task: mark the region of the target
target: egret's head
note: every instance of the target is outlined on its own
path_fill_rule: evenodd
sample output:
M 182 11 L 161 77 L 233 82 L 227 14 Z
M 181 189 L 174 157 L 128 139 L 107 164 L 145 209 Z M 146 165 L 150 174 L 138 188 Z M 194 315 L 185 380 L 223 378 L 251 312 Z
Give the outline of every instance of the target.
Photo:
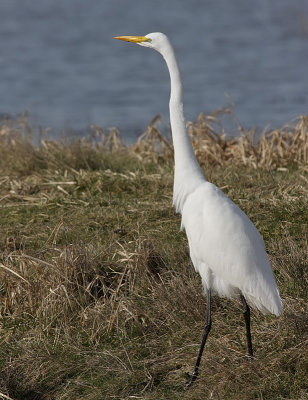
M 154 32 L 156 33 L 150 33 L 144 36 L 119 36 L 115 37 L 115 39 L 122 40 L 135 43 L 142 46 L 152 48 L 160 52 L 162 52 L 163 48 L 169 43 L 167 38 L 165 34 L 158 32 Z

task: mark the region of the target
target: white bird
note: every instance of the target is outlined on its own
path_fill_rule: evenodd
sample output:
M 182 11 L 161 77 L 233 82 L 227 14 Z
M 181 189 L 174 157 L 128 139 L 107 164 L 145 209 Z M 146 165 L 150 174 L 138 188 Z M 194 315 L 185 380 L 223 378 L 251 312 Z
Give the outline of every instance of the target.
M 194 370 L 187 384 L 190 385 L 197 377 L 204 346 L 211 328 L 211 291 L 228 298 L 241 298 L 246 327 L 246 332 L 249 356 L 253 358 L 253 353 L 250 329 L 250 310 L 247 303 L 264 313 L 271 313 L 278 316 L 282 313 L 282 304 L 279 292 L 273 274 L 262 237 L 247 215 L 216 186 L 206 180 L 198 163 L 190 140 L 186 131 L 182 99 L 182 85 L 178 66 L 174 51 L 166 35 L 157 32 L 148 34 L 144 36 L 119 36 L 114 39 L 132 42 L 158 51 L 165 60 L 169 71 L 171 83 L 171 92 L 169 105 L 171 126 L 174 149 L 174 159 L 175 163 L 173 201 L 176 211 L 182 214 L 181 227 L 185 229 L 187 235 L 192 263 L 201 276 L 202 282 L 207 298 L 207 314 L 203 337 Z

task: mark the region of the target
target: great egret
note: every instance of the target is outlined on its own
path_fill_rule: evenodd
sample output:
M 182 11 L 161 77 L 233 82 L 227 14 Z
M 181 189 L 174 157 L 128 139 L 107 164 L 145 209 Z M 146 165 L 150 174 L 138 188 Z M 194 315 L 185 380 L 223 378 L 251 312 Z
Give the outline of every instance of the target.
M 265 248 L 264 241 L 255 226 L 243 211 L 234 203 L 217 187 L 206 180 L 197 161 L 193 148 L 185 127 L 182 98 L 182 87 L 179 69 L 173 49 L 166 35 L 157 32 L 148 34 L 144 36 L 120 36 L 114 38 L 121 40 L 132 42 L 158 51 L 165 60 L 170 74 L 171 86 L 171 92 L 169 105 L 171 126 L 174 148 L 174 158 L 175 164 L 173 202 L 177 212 L 182 214 L 181 227 L 185 229 L 189 244 L 191 259 L 196 270 L 201 276 L 207 299 L 207 309 L 206 322 L 199 352 L 193 372 L 187 384 L 189 385 L 196 380 L 203 351 L 211 326 L 211 291 L 215 292 L 221 296 L 231 298 L 239 297 L 243 305 L 243 313 L 245 321 L 248 350 L 249 357 L 253 357 L 253 352 L 250 329 L 250 309 L 247 303 L 265 313 L 271 313 L 278 316 L 282 313 L 282 303 Z

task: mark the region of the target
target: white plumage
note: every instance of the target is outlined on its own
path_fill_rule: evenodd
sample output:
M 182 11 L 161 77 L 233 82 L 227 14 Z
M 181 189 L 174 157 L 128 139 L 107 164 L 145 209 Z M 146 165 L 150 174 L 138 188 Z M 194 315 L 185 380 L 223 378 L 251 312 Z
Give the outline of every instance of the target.
M 242 293 L 249 303 L 264 313 L 270 312 L 280 316 L 282 309 L 281 301 L 268 259 L 262 237 L 244 212 L 238 207 L 219 189 L 214 185 L 205 181 L 188 197 L 183 206 L 182 213 L 182 224 L 186 231 L 189 243 L 191 258 L 196 270 L 201 274 L 203 285 L 207 288 L 211 288 L 220 295 L 232 298 Z
M 122 36 L 117 39 L 129 41 L 157 50 L 165 59 L 170 74 L 171 86 L 171 93 L 169 106 L 172 134 L 174 146 L 175 170 L 173 202 L 176 210 L 182 214 L 182 226 L 185 230 L 188 238 L 191 258 L 195 268 L 201 276 L 208 300 L 208 314 L 205 332 L 194 372 L 190 380 L 190 384 L 195 380 L 198 374 L 198 369 L 204 345 L 211 327 L 210 308 L 210 300 L 211 290 L 216 292 L 221 296 L 232 298 L 241 296 L 243 302 L 247 333 L 249 355 L 253 357 L 250 333 L 250 327 L 249 308 L 245 300 L 263 313 L 269 312 L 278 316 L 282 311 L 282 305 L 279 293 L 266 252 L 263 240 L 257 229 L 244 212 L 224 194 L 221 190 L 211 183 L 207 182 L 196 159 L 190 140 L 186 131 L 182 100 L 182 87 L 179 70 L 173 49 L 167 37 L 161 33 L 152 33 L 145 36 Z

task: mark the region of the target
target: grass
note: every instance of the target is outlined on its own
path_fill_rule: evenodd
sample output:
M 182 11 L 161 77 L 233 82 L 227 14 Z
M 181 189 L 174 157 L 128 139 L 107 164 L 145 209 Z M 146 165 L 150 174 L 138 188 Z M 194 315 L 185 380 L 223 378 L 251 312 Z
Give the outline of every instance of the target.
M 206 347 L 197 382 L 188 391 L 183 388 L 187 372 L 191 372 L 202 333 L 206 305 L 199 276 L 195 273 L 190 261 L 185 233 L 179 231 L 180 217 L 172 210 L 173 150 L 170 142 L 162 138 L 153 121 L 139 140 L 129 147 L 122 142 L 116 129 L 107 133 L 94 126 L 95 142 L 85 139 L 69 143 L 42 140 L 36 147 L 31 142 L 31 128 L 25 118 L 2 122 L 0 126 L 0 249 L 0 399 L 28 400 L 173 399 L 225 399 L 308 400 L 308 311 L 307 300 L 308 268 L 307 263 L 308 117 L 299 118 L 294 126 L 268 132 L 256 140 L 252 132 L 242 132 L 238 139 L 228 138 L 219 128 L 217 114 L 206 117 L 202 114 L 195 123 L 189 123 L 189 130 L 200 162 L 208 179 L 217 185 L 247 213 L 263 235 L 284 304 L 283 317 L 262 316 L 258 311 L 252 311 L 252 330 L 256 359 L 252 362 L 247 361 L 244 323 L 240 303 L 213 297 L 213 327 Z

